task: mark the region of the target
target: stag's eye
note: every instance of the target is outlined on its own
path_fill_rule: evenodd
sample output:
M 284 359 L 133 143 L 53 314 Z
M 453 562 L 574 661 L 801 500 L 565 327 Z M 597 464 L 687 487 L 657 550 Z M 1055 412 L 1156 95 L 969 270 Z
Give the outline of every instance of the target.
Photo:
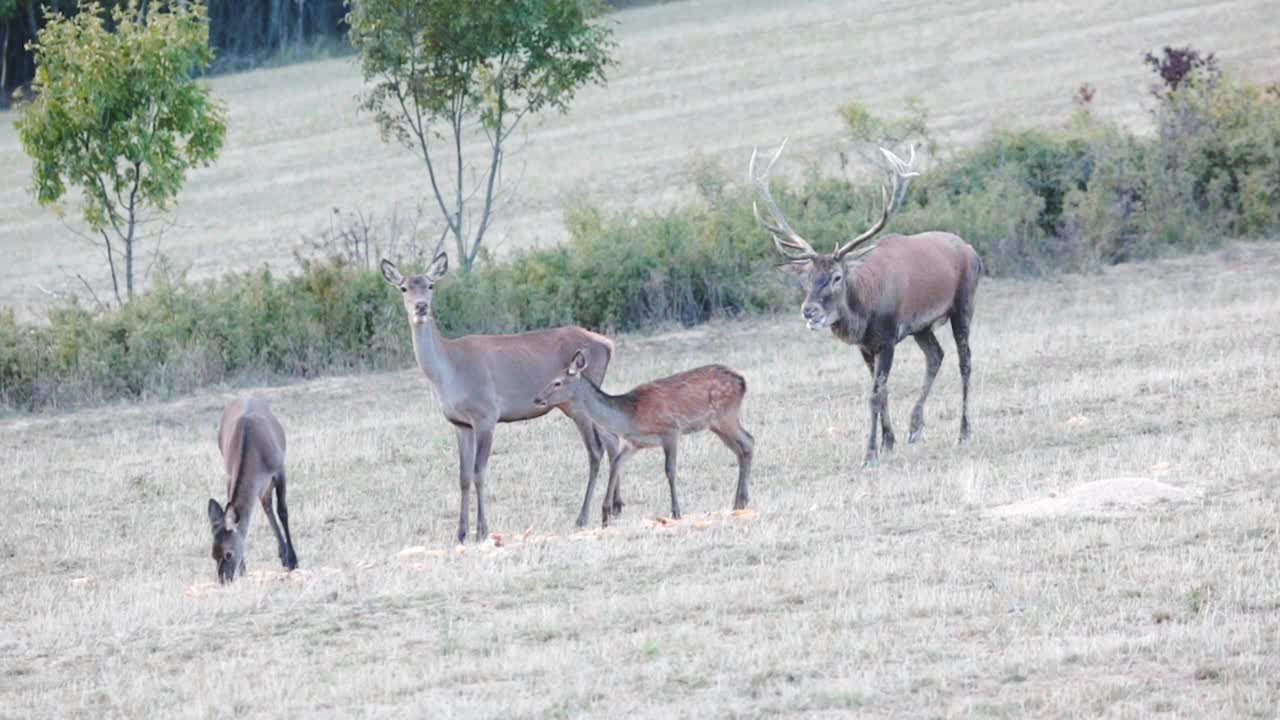
M 562 385 L 562 381 L 558 379 L 553 382 L 553 386 L 555 387 L 559 387 Z
M 399 285 L 399 290 L 403 293 L 407 293 L 407 287 L 406 287 L 402 285 L 400 287 Z
M 428 283 L 428 288 L 429 290 L 434 288 L 434 283 Z
M 830 284 L 835 285 L 839 284 L 843 279 L 841 274 L 833 274 L 831 278 Z

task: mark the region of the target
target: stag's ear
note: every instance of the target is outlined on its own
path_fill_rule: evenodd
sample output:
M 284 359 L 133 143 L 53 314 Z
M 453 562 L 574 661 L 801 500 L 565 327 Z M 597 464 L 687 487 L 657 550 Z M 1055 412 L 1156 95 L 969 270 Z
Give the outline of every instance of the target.
M 381 259 L 381 271 L 384 278 L 388 283 L 398 286 L 403 282 L 403 276 L 395 265 L 390 260 Z
M 208 503 L 208 515 L 213 532 L 215 533 L 223 527 L 225 514 L 223 509 L 217 501 L 211 498 Z
M 568 370 L 570 375 L 575 375 L 579 374 L 586 369 L 588 362 L 584 352 L 581 349 L 576 351 L 570 362 Z
M 433 282 L 447 273 L 448 267 L 448 254 L 442 251 L 434 258 L 426 273 L 429 279 Z

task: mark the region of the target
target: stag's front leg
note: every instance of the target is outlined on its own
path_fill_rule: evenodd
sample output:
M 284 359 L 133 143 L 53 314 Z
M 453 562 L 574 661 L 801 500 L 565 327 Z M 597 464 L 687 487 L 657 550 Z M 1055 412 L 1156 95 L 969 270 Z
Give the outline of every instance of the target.
M 877 354 L 873 388 L 870 400 L 870 434 L 867 452 L 863 468 L 874 468 L 878 466 L 879 456 L 876 440 L 877 421 L 883 418 L 887 411 L 887 383 L 893 360 L 894 348 L 893 344 L 886 344 Z M 893 437 L 886 420 L 884 424 L 885 435 L 884 444 L 886 450 L 892 449 Z
M 891 424 L 888 408 L 888 396 L 886 385 L 882 406 L 879 425 L 883 440 L 883 450 L 892 452 L 896 439 Z M 874 389 L 876 374 L 876 361 L 877 355 L 862 351 L 862 355 L 872 379 Z M 874 419 L 871 427 L 877 427 Z
M 470 493 L 474 478 L 476 445 L 475 440 L 475 434 L 471 427 L 456 427 L 459 456 L 460 509 L 456 538 L 459 543 L 464 543 L 469 531 L 469 505 Z

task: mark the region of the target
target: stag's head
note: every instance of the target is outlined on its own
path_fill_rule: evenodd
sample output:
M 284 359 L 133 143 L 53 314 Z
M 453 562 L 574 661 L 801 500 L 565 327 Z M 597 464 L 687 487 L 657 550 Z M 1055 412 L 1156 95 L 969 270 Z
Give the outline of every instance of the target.
M 385 280 L 399 289 L 402 295 L 402 301 L 410 322 L 415 326 L 427 323 L 432 316 L 434 285 L 448 271 L 448 259 L 446 253 L 442 252 L 437 255 L 424 273 L 407 276 L 403 276 L 394 263 L 386 259 L 381 260 L 381 271 Z
M 536 395 L 533 401 L 535 406 L 541 407 L 556 406 L 570 401 L 578 385 L 586 381 L 582 373 L 587 368 L 588 362 L 586 355 L 581 349 L 574 354 L 565 370 L 552 379 L 544 389 Z
M 758 150 L 753 150 L 749 167 L 749 176 L 757 194 L 764 203 L 771 219 L 767 220 L 762 216 L 757 202 L 753 201 L 753 211 L 758 222 L 771 233 L 776 248 L 786 259 L 788 263 L 802 268 L 805 297 L 801 307 L 802 316 L 811 330 L 824 329 L 840 319 L 846 305 L 843 301 L 846 293 L 850 265 L 875 247 L 871 240 L 882 230 L 891 214 L 904 197 L 910 178 L 919 174 L 911 169 L 915 158 L 914 147 L 909 159 L 904 161 L 885 148 L 880 148 L 890 166 L 890 182 L 883 187 L 884 209 L 879 220 L 856 238 L 839 245 L 830 254 L 818 252 L 790 226 L 771 194 L 769 187 L 769 174 L 786 144 L 785 138 L 762 173 L 757 175 L 755 168 Z
M 225 584 L 234 580 L 236 576 L 244 572 L 244 533 L 240 531 L 237 511 L 229 505 L 225 510 L 216 500 L 210 498 L 208 505 L 208 513 L 213 537 L 212 550 L 212 557 L 216 565 L 219 581 Z

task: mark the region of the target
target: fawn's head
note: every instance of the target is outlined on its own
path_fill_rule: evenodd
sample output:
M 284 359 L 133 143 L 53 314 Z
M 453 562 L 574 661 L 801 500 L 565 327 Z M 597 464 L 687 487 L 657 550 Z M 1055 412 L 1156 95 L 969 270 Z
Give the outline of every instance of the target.
M 213 538 L 212 549 L 212 557 L 216 564 L 219 581 L 224 584 L 233 581 L 237 575 L 244 573 L 244 534 L 240 531 L 238 514 L 234 507 L 229 506 L 225 509 L 215 500 L 211 498 L 208 504 L 208 513 Z
M 583 372 L 587 367 L 588 363 L 585 353 L 581 350 L 577 350 L 565 370 L 556 376 L 533 400 L 534 404 L 539 407 L 556 406 L 571 400 L 575 386 L 585 381 Z
M 423 325 L 432 317 L 434 285 L 448 270 L 447 253 L 441 252 L 433 260 L 425 273 L 404 277 L 393 262 L 385 259 L 381 260 L 381 271 L 385 280 L 399 289 L 402 294 L 402 301 L 410 321 L 414 325 Z

